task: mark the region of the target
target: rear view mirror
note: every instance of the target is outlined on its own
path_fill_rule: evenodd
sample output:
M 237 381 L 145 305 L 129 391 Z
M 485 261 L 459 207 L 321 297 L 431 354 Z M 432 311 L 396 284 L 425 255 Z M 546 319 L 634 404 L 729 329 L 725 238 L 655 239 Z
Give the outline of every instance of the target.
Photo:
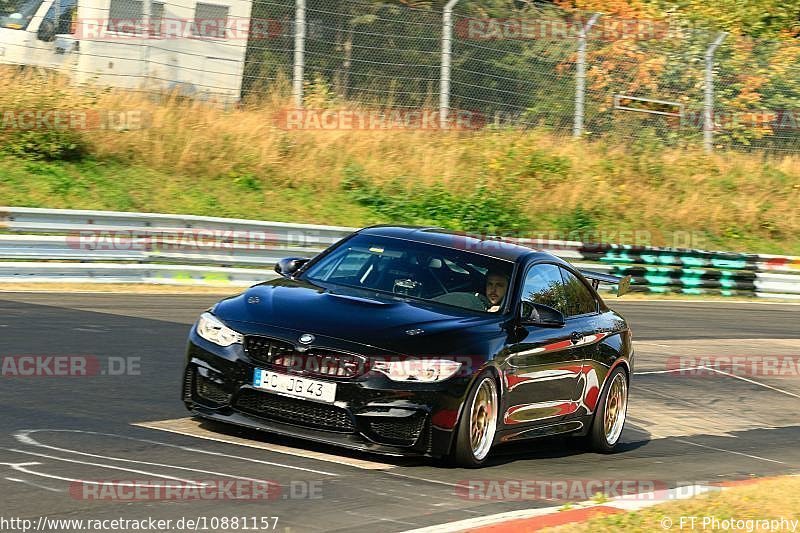
M 557 310 L 543 304 L 523 301 L 520 310 L 520 320 L 523 325 L 529 325 L 543 327 L 550 327 L 557 328 L 565 326 L 565 318 L 563 314 Z

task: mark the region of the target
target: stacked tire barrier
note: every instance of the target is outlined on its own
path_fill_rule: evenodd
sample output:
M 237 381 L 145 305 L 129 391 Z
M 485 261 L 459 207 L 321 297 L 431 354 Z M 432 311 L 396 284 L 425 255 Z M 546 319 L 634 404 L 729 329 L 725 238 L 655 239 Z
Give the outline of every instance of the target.
M 245 286 L 275 277 L 272 267 L 279 258 L 290 256 L 310 257 L 352 232 L 355 228 L 180 215 L 0 207 L 0 279 L 1 283 L 30 282 L 147 283 Z M 702 294 L 790 299 L 800 299 L 800 258 L 794 257 L 565 241 L 510 239 L 515 242 L 551 252 L 572 262 L 580 267 L 622 276 L 631 275 L 633 291 L 648 293 Z
M 585 244 L 578 250 L 584 259 L 605 265 L 604 271 L 617 275 L 632 275 L 632 289 L 638 292 L 661 293 L 706 294 L 726 296 L 754 296 L 793 299 L 800 299 L 800 258 L 794 257 L 695 250 L 609 244 Z

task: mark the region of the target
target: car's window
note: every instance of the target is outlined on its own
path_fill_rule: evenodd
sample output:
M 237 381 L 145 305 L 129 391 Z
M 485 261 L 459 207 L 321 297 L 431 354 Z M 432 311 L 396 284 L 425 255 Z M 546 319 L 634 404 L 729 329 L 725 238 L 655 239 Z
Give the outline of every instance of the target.
M 524 281 L 521 295 L 521 299 L 533 303 L 537 303 L 549 306 L 565 314 L 568 309 L 565 290 L 559 267 L 552 264 L 536 264 L 528 270 Z
M 562 274 L 566 294 L 567 308 L 566 316 L 573 316 L 597 312 L 598 306 L 597 302 L 594 297 L 584 283 L 576 276 L 570 272 L 564 269 L 560 269 Z
M 370 253 L 353 249 L 348 249 L 346 253 L 340 255 L 338 261 L 329 261 L 325 262 L 324 267 L 319 270 L 318 274 L 321 278 L 332 281 L 339 280 L 347 280 L 356 276 L 358 272 L 365 269 L 367 262 L 373 257 Z
M 229 11 L 229 7 L 225 6 L 201 3 L 196 4 L 195 19 L 191 29 L 194 36 L 207 37 L 222 39 L 226 38 L 226 30 Z
M 110 31 L 121 33 L 139 34 L 144 32 L 143 20 L 144 16 L 143 11 L 144 5 L 142 0 L 111 0 L 109 10 L 110 15 L 107 28 Z M 165 4 L 162 2 L 151 2 L 151 9 L 149 33 L 153 35 L 160 35 L 163 21 Z
M 11 0 L 4 2 L 0 2 L 0 28 L 20 30 L 25 30 L 39 8 L 42 4 L 42 0 Z
M 50 8 L 47 12 L 43 20 L 42 25 L 49 24 L 53 28 L 52 35 L 70 34 L 74 34 L 76 30 L 77 20 L 77 0 L 57 0 Z
M 430 301 L 477 311 L 501 312 L 507 299 L 508 286 L 513 268 L 512 262 L 488 257 L 467 251 L 391 238 L 365 235 L 356 235 L 316 263 L 310 266 L 301 278 L 318 283 L 329 283 L 381 292 Z

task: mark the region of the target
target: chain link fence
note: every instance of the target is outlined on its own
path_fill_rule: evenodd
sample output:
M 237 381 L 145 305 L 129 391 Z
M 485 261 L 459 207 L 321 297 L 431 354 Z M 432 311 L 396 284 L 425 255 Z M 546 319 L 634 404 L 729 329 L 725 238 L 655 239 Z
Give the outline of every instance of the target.
M 545 2 L 450 0 L 447 4 L 408 0 L 383 3 L 363 0 L 231 0 L 227 9 L 216 5 L 214 0 L 77 0 L 77 16 L 63 18 L 75 8 L 75 0 L 0 0 L 0 62 L 35 63 L 35 54 L 14 54 L 16 49 L 56 47 L 57 65 L 88 74 L 78 79 L 128 87 L 149 85 L 192 88 L 193 94 L 219 93 L 236 100 L 257 101 L 266 97 L 293 98 L 296 106 L 308 109 L 355 108 L 426 110 L 436 113 L 441 127 L 448 127 L 453 113 L 468 112 L 484 128 L 541 128 L 563 136 L 606 138 L 627 144 L 642 143 L 781 153 L 800 153 L 800 44 L 796 40 L 766 41 L 688 28 L 669 21 L 620 19 L 601 14 L 567 10 Z M 72 49 L 63 29 L 47 29 L 47 18 L 67 21 L 77 45 Z M 124 53 L 116 44 L 127 25 L 148 25 L 148 31 L 130 30 Z M 113 21 L 93 23 L 102 31 L 90 32 L 86 22 L 105 13 Z M 124 73 L 108 65 L 127 61 L 132 65 Z M 30 34 L 26 42 L 18 32 Z

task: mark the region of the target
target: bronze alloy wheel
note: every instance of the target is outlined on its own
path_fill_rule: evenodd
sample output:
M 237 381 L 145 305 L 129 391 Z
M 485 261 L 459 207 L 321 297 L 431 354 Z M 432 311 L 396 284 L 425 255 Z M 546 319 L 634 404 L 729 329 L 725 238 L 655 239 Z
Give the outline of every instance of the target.
M 607 443 L 611 446 L 615 445 L 621 435 L 625 423 L 627 407 L 628 393 L 627 381 L 623 373 L 617 373 L 614 377 L 606 397 L 603 422 L 604 432 Z
M 490 377 L 485 377 L 478 387 L 477 391 L 473 399 L 470 411 L 470 423 L 469 430 L 471 449 L 476 460 L 481 461 L 487 456 L 492 446 L 496 432 L 498 409 L 498 403 L 496 386 L 494 380 Z

